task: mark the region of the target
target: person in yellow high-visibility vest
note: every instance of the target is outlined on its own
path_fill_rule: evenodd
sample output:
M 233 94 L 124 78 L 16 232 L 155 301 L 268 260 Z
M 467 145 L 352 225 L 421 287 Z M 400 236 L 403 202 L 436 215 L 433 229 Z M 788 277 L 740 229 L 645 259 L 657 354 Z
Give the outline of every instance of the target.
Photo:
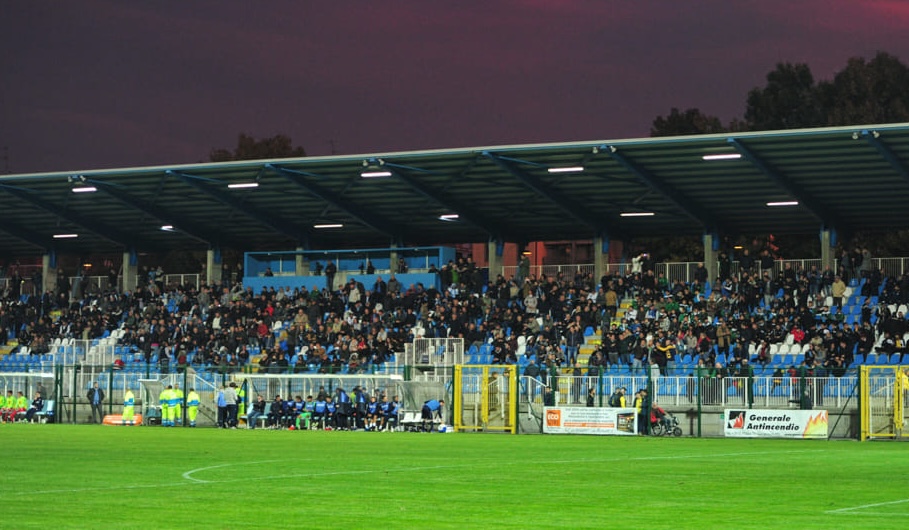
M 904 398 L 904 406 L 909 407 L 909 367 L 901 372 L 901 380 L 902 390 Z
M 164 388 L 159 395 L 159 404 L 161 411 L 161 425 L 166 427 L 170 425 L 168 424 L 169 418 L 169 402 L 170 386 Z
M 29 407 L 29 401 L 21 391 L 18 391 L 17 398 L 15 408 L 14 418 L 16 418 L 20 415 L 24 415 Z
M 175 416 L 176 422 L 182 424 L 182 417 L 184 401 L 184 394 L 182 389 L 180 389 L 179 385 L 175 383 L 173 393 L 174 391 L 174 397 L 176 400 L 176 405 L 174 414 Z
M 123 424 L 131 424 L 134 420 L 134 408 L 135 400 L 134 395 L 131 389 L 127 388 L 124 394 L 124 399 L 123 410 L 121 418 Z
M 0 416 L 4 422 L 15 422 L 16 399 L 12 390 L 9 390 L 5 399 L 0 396 Z
M 180 406 L 180 401 L 177 396 L 177 392 L 172 385 L 168 385 L 167 389 L 168 411 L 168 425 L 172 427 L 176 425 L 175 421 L 178 410 Z
M 6 421 L 7 412 L 6 397 L 2 394 L 0 394 L 0 424 Z
M 196 420 L 200 403 L 200 395 L 192 388 L 190 388 L 187 397 L 187 415 L 189 423 L 191 427 L 196 427 Z
M 238 416 L 244 416 L 246 413 L 246 409 L 245 390 L 242 384 L 237 392 Z

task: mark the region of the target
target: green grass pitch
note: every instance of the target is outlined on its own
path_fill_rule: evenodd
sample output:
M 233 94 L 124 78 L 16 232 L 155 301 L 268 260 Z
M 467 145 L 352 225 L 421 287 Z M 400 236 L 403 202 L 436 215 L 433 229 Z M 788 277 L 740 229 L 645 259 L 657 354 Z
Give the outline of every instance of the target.
M 16 424 L 0 426 L 3 467 L 0 479 L 0 528 L 564 528 L 905 528 L 909 521 L 909 445 L 899 443 L 571 436 L 268 431 Z

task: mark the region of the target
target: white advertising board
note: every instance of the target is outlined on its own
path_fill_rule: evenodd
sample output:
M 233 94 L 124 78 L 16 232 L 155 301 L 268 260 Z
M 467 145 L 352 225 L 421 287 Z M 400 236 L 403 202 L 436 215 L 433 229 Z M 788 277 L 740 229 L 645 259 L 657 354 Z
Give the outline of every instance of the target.
M 636 433 L 636 413 L 634 408 L 573 407 L 546 407 L 544 411 L 544 422 L 543 429 L 544 433 L 559 434 L 633 435 Z
M 729 437 L 741 437 L 826 439 L 828 435 L 828 410 L 765 410 L 725 409 L 724 414 L 724 436 Z

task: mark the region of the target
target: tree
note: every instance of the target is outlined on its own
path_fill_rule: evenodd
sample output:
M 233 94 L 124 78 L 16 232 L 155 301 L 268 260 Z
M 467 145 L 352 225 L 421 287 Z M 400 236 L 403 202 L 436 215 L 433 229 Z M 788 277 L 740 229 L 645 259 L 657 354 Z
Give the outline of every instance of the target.
M 304 148 L 300 146 L 294 147 L 290 137 L 280 134 L 271 137 L 258 140 L 251 136 L 241 132 L 238 137 L 237 147 L 232 151 L 221 148 L 213 149 L 210 153 L 209 157 L 212 162 L 219 162 L 241 160 L 252 160 L 278 158 L 302 157 L 306 156 Z
M 673 107 L 667 117 L 659 116 L 652 123 L 650 134 L 653 137 L 721 133 L 726 131 L 719 118 L 705 114 L 696 108 L 690 108 L 681 113 L 678 108 Z
M 878 52 L 874 58 L 867 62 L 861 57 L 850 58 L 845 69 L 836 74 L 832 82 L 822 82 L 819 87 L 820 97 L 827 114 L 827 124 L 832 126 L 866 124 L 892 123 L 909 121 L 909 69 L 895 57 L 884 52 Z
M 749 130 L 773 130 L 824 126 L 826 122 L 825 112 L 820 102 L 819 93 L 812 74 L 807 64 L 779 63 L 775 69 L 767 74 L 767 84 L 764 88 L 757 87 L 751 90 L 747 97 L 746 108 L 744 116 L 745 122 Z

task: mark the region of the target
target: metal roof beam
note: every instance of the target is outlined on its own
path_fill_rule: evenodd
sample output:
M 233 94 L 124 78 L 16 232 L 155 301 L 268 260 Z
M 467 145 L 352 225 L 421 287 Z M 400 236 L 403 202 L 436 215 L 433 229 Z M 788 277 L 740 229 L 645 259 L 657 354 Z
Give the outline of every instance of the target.
M 308 231 L 298 229 L 294 224 L 253 206 L 247 204 L 228 193 L 214 188 L 204 182 L 212 182 L 214 179 L 198 178 L 190 174 L 178 171 L 168 170 L 168 174 L 174 175 L 184 182 L 205 194 L 264 225 L 301 243 L 308 243 Z
M 9 234 L 21 240 L 46 250 L 50 250 L 54 245 L 53 239 L 40 234 L 17 223 L 4 219 L 0 219 L 0 230 Z
M 909 180 L 909 167 L 891 150 L 889 146 L 880 139 L 880 133 L 876 131 L 863 130 L 860 135 L 878 151 L 881 155 L 893 168 L 899 175 L 905 179 Z
M 684 213 L 701 224 L 706 230 L 713 230 L 719 228 L 720 222 L 708 213 L 708 209 L 698 204 L 654 174 L 641 166 L 626 155 L 618 152 L 616 146 L 604 146 L 604 150 L 618 163 L 638 178 L 646 186 L 660 195 Z M 721 224 L 728 226 L 727 221 Z
M 400 237 L 401 229 L 386 222 L 378 216 L 368 212 L 366 208 L 359 205 L 352 205 L 330 190 L 312 182 L 306 181 L 303 177 L 308 176 L 319 177 L 315 174 L 286 168 L 272 164 L 265 164 L 266 168 L 271 169 L 317 198 L 328 203 L 349 215 L 366 226 L 394 240 Z
M 503 222 L 499 220 L 493 220 L 486 217 L 466 204 L 445 193 L 438 191 L 432 187 L 428 186 L 409 175 L 398 166 L 385 166 L 386 169 L 420 195 L 440 205 L 454 213 L 458 214 L 458 219 L 469 223 L 484 231 L 494 238 L 499 239 L 514 240 L 515 236 L 509 233 L 507 227 L 503 228 Z
M 570 217 L 592 229 L 597 233 L 605 230 L 612 233 L 619 233 L 604 225 L 605 223 L 588 214 L 584 209 L 577 207 L 568 196 L 559 190 L 517 167 L 511 160 L 487 151 L 482 153 L 501 168 L 515 177 L 529 189 L 556 206 Z
M 825 227 L 844 229 L 838 217 L 809 193 L 756 155 L 740 140 L 736 138 L 728 138 L 727 142 L 731 145 L 747 160 L 757 169 L 785 191 L 822 222 Z
M 64 219 L 71 223 L 78 225 L 107 240 L 125 248 L 132 248 L 157 251 L 162 250 L 160 246 L 131 234 L 125 234 L 72 211 L 68 211 L 63 207 L 43 200 L 35 195 L 33 191 L 6 185 L 0 185 L 0 189 L 54 215 Z
M 122 190 L 118 187 L 107 182 L 89 179 L 90 183 L 97 187 L 100 191 L 109 195 L 123 203 L 160 221 L 175 225 L 175 229 L 211 246 L 217 246 L 220 242 L 221 238 L 219 233 L 210 231 L 199 226 L 185 217 L 161 207 L 149 203 Z

